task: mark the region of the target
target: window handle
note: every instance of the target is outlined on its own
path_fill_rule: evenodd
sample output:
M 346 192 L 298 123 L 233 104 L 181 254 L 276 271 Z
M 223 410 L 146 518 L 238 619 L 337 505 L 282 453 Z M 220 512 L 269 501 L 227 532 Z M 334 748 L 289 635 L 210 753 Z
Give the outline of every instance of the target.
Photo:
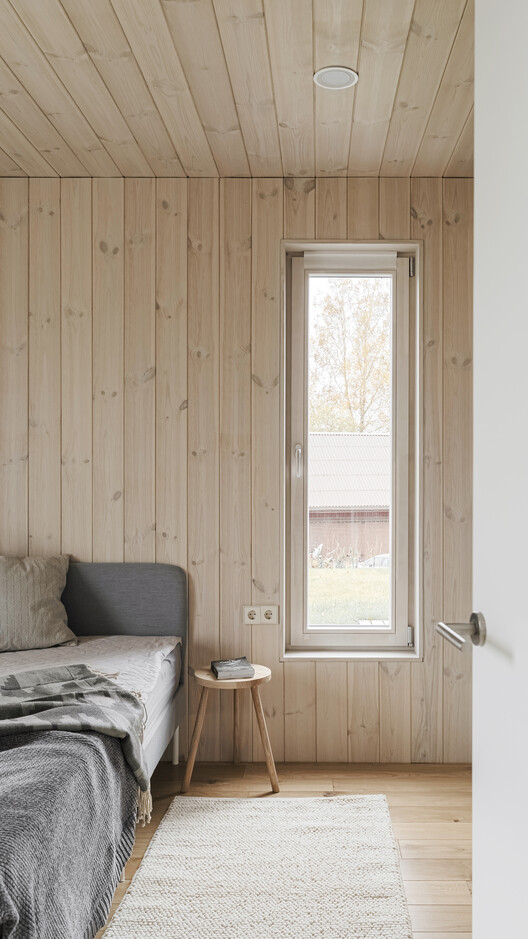
M 302 475 L 302 448 L 301 444 L 297 444 L 294 449 L 295 453 L 296 477 L 301 479 Z

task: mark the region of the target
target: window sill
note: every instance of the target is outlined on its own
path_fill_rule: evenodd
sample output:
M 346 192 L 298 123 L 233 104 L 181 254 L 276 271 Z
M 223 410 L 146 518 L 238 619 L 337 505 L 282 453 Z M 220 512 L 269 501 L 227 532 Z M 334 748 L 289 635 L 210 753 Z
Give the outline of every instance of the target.
M 280 661 L 284 662 L 305 661 L 389 661 L 407 661 L 416 662 L 423 661 L 423 655 L 413 647 L 408 649 L 378 650 L 348 650 L 344 651 L 324 650 L 286 650 L 281 653 Z

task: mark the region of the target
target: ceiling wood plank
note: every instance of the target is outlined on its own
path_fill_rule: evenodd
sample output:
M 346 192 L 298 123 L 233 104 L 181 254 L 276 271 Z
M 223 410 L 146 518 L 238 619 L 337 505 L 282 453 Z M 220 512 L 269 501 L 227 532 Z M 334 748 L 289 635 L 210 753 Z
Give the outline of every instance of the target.
M 220 175 L 233 177 L 250 176 L 249 166 L 214 10 L 211 0 L 193 0 L 192 4 L 176 0 L 162 0 L 162 5 L 171 35 L 211 148 Z
M 117 166 L 124 175 L 143 176 L 153 176 L 152 170 L 119 109 L 107 88 L 58 0 L 40 0 L 36 4 L 31 0 L 9 0 L 44 54 L 46 58 L 105 146 Z
M 473 177 L 474 173 L 474 111 L 472 109 L 450 159 L 444 175 L 448 177 Z
M 113 97 L 155 175 L 161 177 L 179 177 L 186 176 L 172 141 L 154 102 L 148 87 L 113 8 L 109 0 L 60 0 L 91 59 Z
M 59 176 L 87 176 L 87 170 L 81 162 L 4 62 L 0 59 L 0 106 L 3 110 L 54 169 Z
M 113 6 L 177 151 L 187 175 L 209 177 L 218 176 L 218 171 L 204 129 L 201 123 L 180 62 L 170 35 L 159 0 L 112 0 Z
M 13 161 L 9 155 L 0 149 L 0 178 L 9 177 L 23 177 L 27 175 L 15 161 Z
M 101 142 L 60 81 L 43 54 L 9 3 L 3 1 L 0 5 L 0 54 L 26 90 L 81 161 L 92 176 L 115 176 L 121 174 Z
M 271 177 L 283 175 L 276 114 L 263 9 L 261 0 L 213 0 L 214 7 L 241 127 L 252 176 L 257 177 Z
M 363 0 L 313 0 L 314 70 L 337 64 L 357 70 L 363 6 Z M 346 176 L 348 171 L 349 147 L 355 91 L 355 87 L 339 92 L 314 86 L 315 98 L 315 158 L 317 175 Z
M 378 176 L 392 113 L 393 106 L 411 22 L 414 0 L 365 0 L 365 4 L 358 65 L 359 77 L 356 93 L 348 167 L 349 176 Z
M 382 163 L 382 176 L 409 176 L 415 160 L 465 6 L 467 0 L 416 0 L 412 21 Z
M 290 0 L 286 4 L 275 0 L 263 0 L 269 45 L 269 51 L 284 172 L 285 176 L 313 176 L 315 171 L 314 142 L 312 7 L 312 0 Z
M 27 138 L 11 120 L 4 111 L 0 110 L 0 138 L 2 146 L 9 156 L 30 176 L 40 177 L 57 176 L 56 172 Z
M 413 176 L 442 176 L 455 146 L 463 129 L 473 105 L 474 95 L 474 0 L 468 0 L 429 120 L 412 173 Z

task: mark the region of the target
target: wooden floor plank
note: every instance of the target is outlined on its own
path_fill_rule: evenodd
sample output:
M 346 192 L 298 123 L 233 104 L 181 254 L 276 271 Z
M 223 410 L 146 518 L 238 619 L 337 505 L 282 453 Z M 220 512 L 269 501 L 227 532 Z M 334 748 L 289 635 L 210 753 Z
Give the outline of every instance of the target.
M 405 883 L 406 895 L 409 904 L 416 905 L 471 905 L 471 895 L 467 881 L 441 880 L 439 881 L 414 881 Z
M 471 859 L 447 859 L 435 858 L 431 859 L 425 858 L 402 858 L 400 864 L 402 876 L 405 882 L 416 881 L 464 880 L 468 881 L 471 877 L 472 871 Z
M 409 806 L 411 803 L 413 807 L 425 806 L 430 806 L 432 801 L 431 798 L 432 793 L 427 789 L 423 791 L 414 790 L 411 795 L 408 789 L 402 787 L 395 791 L 394 790 L 387 792 L 387 799 L 390 806 Z M 435 788 L 434 793 L 434 802 L 435 806 L 449 806 L 454 808 L 465 809 L 471 808 L 472 803 L 471 794 L 464 789 L 456 790 L 452 788 L 443 789 Z
M 466 807 L 450 805 L 446 806 L 429 806 L 425 805 L 417 806 L 411 796 L 407 805 L 402 805 L 398 806 L 390 805 L 391 818 L 394 823 L 438 822 L 443 821 L 451 822 L 455 824 L 461 823 L 471 823 L 471 806 Z
M 462 841 L 410 841 L 400 838 L 399 843 L 402 858 L 412 858 L 459 859 L 471 857 L 471 851 L 472 845 L 470 840 Z
M 461 930 L 470 931 L 472 926 L 471 906 L 445 906 L 439 905 L 431 906 L 422 906 L 408 905 L 414 932 L 421 931 L 427 933 L 434 931 L 443 931 L 448 934 L 460 932 Z
M 471 837 L 471 825 L 467 823 L 439 822 L 432 821 L 430 822 L 397 822 L 393 823 L 393 831 L 397 839 L 414 840 L 469 840 Z
M 471 932 L 415 932 L 413 934 L 413 939 L 472 939 Z

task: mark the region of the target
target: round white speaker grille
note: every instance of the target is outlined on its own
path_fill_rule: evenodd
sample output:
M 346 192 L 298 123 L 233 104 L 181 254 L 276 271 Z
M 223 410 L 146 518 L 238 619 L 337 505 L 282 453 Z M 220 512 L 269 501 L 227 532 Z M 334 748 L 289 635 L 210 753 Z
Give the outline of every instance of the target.
M 314 75 L 314 82 L 319 86 L 326 89 L 339 90 L 353 86 L 358 80 L 358 73 L 351 68 L 339 66 L 330 66 L 318 70 Z

